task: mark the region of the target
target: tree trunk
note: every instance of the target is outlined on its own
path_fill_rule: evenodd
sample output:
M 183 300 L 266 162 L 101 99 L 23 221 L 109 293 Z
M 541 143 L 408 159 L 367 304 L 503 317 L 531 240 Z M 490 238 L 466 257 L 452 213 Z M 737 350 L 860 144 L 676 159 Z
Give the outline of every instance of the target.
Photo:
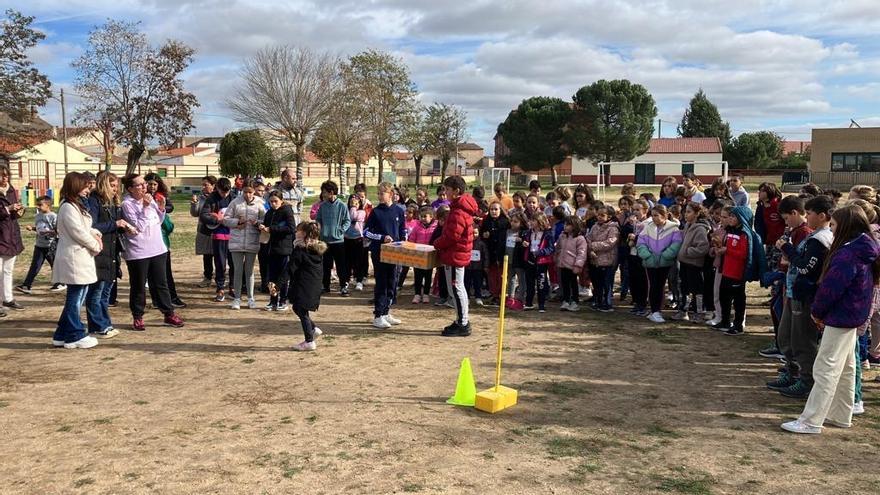
M 333 163 L 330 161 L 328 161 L 327 166 L 327 181 L 332 180 L 333 170 Z
M 361 179 L 361 164 L 359 159 L 355 159 L 355 184 L 358 184 L 362 182 Z
M 127 156 L 127 160 L 126 175 L 133 174 L 138 164 L 140 159 L 145 151 L 145 145 L 138 143 L 134 143 L 130 148 Z
M 420 172 L 421 170 L 421 164 L 423 157 L 419 156 L 418 157 L 414 156 L 415 170 L 416 174 L 415 181 L 416 186 L 420 186 L 421 184 Z
M 604 184 L 606 188 L 611 186 L 610 176 L 611 170 L 611 165 L 603 165 Z M 610 156 L 606 153 L 605 162 L 610 162 Z
M 377 153 L 378 165 L 378 171 L 377 184 L 381 183 L 383 179 L 384 167 L 384 156 L 383 158 L 384 145 L 376 148 Z
M 446 177 L 446 173 L 448 165 L 448 159 L 444 158 L 441 163 L 441 180 L 440 178 L 441 184 L 445 179 Z
M 551 183 L 554 188 L 558 185 L 558 176 L 557 172 L 556 167 L 555 165 L 550 167 L 551 173 Z
M 344 162 L 344 159 L 338 163 L 339 181 L 340 181 L 339 186 L 340 195 L 347 195 L 347 180 Z
M 303 167 L 304 145 L 296 142 L 295 147 L 295 152 L 296 168 L 295 168 L 297 183 L 301 185 L 303 184 L 303 176 L 304 172 Z

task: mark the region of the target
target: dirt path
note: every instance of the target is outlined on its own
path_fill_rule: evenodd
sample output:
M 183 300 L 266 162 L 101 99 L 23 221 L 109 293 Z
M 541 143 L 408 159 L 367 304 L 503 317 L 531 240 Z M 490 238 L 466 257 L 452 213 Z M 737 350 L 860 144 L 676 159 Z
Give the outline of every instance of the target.
M 368 291 L 347 299 L 327 296 L 315 318 L 325 333 L 315 354 L 297 354 L 288 349 L 302 338 L 293 314 L 243 310 L 236 313 L 213 301 L 209 290 L 195 288 L 201 261 L 180 247 L 175 253 L 176 278 L 189 307 L 181 312 L 188 324 L 183 330 L 161 327 L 158 311 L 147 315 L 147 333 L 126 332 L 90 351 L 51 350 L 49 343 L 64 295 L 44 292 L 19 298 L 29 308 L 0 320 L 0 481 L 3 493 L 648 493 L 880 493 L 880 477 L 866 460 L 880 442 L 880 386 L 866 373 L 866 412 L 851 430 L 828 429 L 821 437 L 798 437 L 781 431 L 778 424 L 798 414 L 803 404 L 767 391 L 762 384 L 775 374 L 776 363 L 755 355 L 769 340 L 766 317 L 750 316 L 747 336 L 730 339 L 699 325 L 658 325 L 622 314 L 519 313 L 509 319 L 504 383 L 520 391 L 520 405 L 493 416 L 443 403 L 453 390 L 461 357 L 470 356 L 480 390 L 492 380 L 496 314 L 485 308 L 473 312 L 474 337 L 443 340 L 437 333 L 452 317 L 452 310 L 410 305 L 411 289 L 405 289 L 397 314 L 405 323 L 391 331 L 375 331 L 369 325 Z M 128 326 L 124 285 L 113 318 L 119 329 Z M 178 219 L 178 231 L 193 228 L 185 219 Z M 766 310 L 755 305 L 749 312 L 762 316 Z M 15 271 L 23 273 L 27 266 L 23 259 Z

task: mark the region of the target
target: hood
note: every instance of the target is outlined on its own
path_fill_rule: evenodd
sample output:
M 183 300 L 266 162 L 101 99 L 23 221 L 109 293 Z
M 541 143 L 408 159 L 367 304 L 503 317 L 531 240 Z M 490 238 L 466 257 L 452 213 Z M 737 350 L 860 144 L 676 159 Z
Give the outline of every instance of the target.
M 844 246 L 847 250 L 851 251 L 851 255 L 855 257 L 860 263 L 871 264 L 880 256 L 880 244 L 870 236 L 866 234 L 864 233 Z
M 324 252 L 326 252 L 328 246 L 325 242 L 321 241 L 311 242 L 313 243 L 307 243 L 298 239 L 294 241 L 294 247 L 299 247 L 307 249 L 307 250 L 323 256 Z
M 454 208 L 459 209 L 471 216 L 475 215 L 479 210 L 478 206 L 476 202 L 472 196 L 468 194 L 463 194 L 450 203 L 450 208 Z
M 830 248 L 833 241 L 833 235 L 830 228 L 822 228 L 812 233 L 811 238 L 815 239 L 821 243 L 826 249 Z
M 706 228 L 711 231 L 712 230 L 712 226 L 708 218 L 698 218 L 694 224 L 692 225 L 697 226 L 701 226 Z
M 733 208 L 732 213 L 739 219 L 740 223 L 744 226 L 752 227 L 754 221 L 754 217 L 753 213 L 749 207 L 745 206 L 738 206 Z

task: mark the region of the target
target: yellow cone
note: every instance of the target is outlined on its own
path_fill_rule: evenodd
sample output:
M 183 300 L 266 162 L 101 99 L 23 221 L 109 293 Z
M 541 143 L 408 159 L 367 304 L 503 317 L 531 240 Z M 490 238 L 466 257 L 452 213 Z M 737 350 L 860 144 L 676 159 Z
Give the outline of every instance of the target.
M 460 406 L 468 406 L 472 407 L 475 403 L 476 393 L 475 383 L 469 358 L 465 357 L 461 362 L 459 375 L 454 396 L 445 401 L 449 404 Z

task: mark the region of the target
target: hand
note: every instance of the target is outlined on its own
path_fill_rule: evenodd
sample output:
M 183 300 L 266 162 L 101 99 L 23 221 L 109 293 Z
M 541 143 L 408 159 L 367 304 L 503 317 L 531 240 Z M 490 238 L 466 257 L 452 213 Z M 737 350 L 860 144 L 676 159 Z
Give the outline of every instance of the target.
M 115 222 L 115 223 L 118 229 L 119 228 L 127 229 L 131 226 L 125 221 L 126 220 L 120 219 Z
M 716 254 L 719 255 L 724 255 L 726 252 L 726 247 L 718 247 L 716 250 Z
M 148 194 L 150 193 L 145 193 L 143 199 L 142 198 L 142 203 L 144 207 L 148 207 L 152 202 L 153 200 L 152 195 Z
M 20 211 L 24 209 L 24 207 L 22 203 L 18 202 L 12 205 L 13 210 L 18 211 Z
M 817 327 L 820 331 L 823 331 L 825 326 L 824 321 L 815 317 L 811 315 L 811 319 L 813 320 Z
M 191 203 L 194 204 L 196 204 L 198 201 L 198 196 L 197 194 L 193 194 L 191 199 Z
M 781 250 L 784 245 L 787 244 L 787 241 L 781 238 L 775 243 L 775 246 L 776 248 Z
M 393 242 L 393 241 L 392 237 L 386 235 L 383 240 L 383 243 L 389 243 Z
M 572 270 L 573 273 L 577 275 L 578 275 L 582 272 L 582 268 L 578 267 L 574 267 Z
M 161 197 L 157 200 L 157 204 L 158 208 L 162 211 L 165 211 L 166 199 L 163 195 L 162 197 Z
M 93 237 L 100 243 L 102 243 L 102 237 L 101 235 L 96 233 L 97 234 L 93 234 Z
M 268 288 L 270 295 L 274 297 L 278 294 L 278 290 L 276 285 L 273 281 L 268 283 Z
M 522 241 L 522 246 L 524 247 L 528 247 L 529 245 L 529 241 L 524 241 L 526 240 Z

